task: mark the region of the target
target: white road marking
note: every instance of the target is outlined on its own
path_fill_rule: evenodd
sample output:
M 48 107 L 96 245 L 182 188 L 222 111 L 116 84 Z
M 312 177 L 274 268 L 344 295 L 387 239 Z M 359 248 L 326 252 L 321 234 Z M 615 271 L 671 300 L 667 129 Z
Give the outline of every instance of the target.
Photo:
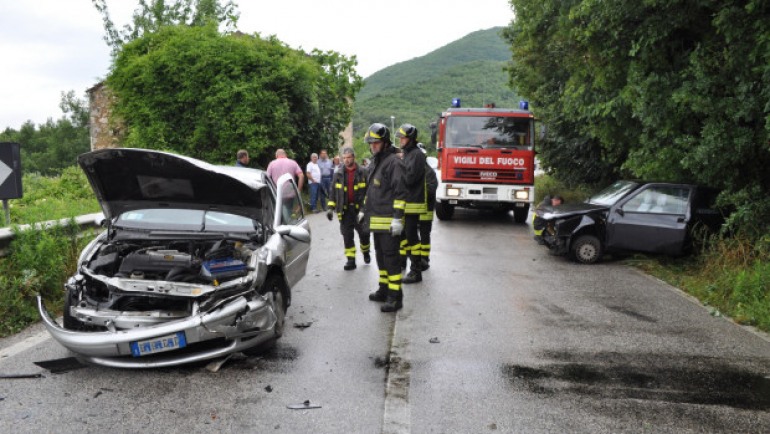
M 411 430 L 411 420 L 409 398 L 411 364 L 409 347 L 410 325 L 409 315 L 403 315 L 405 308 L 396 315 L 389 357 L 388 377 L 386 383 L 386 392 L 382 434 L 409 434 Z
M 51 338 L 50 335 L 45 329 L 23 340 L 8 347 L 0 349 L 0 361 L 13 357 L 24 351 L 25 351 Z

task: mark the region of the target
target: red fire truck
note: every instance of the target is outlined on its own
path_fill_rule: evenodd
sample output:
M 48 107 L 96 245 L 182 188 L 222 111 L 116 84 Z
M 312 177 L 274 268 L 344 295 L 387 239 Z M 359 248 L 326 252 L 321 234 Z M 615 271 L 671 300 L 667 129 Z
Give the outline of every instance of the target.
M 454 99 L 451 107 L 441 114 L 437 123 L 437 140 L 439 183 L 436 198 L 436 215 L 441 220 L 450 220 L 456 207 L 497 210 L 504 212 L 513 211 L 515 223 L 526 222 L 530 206 L 534 199 L 535 152 L 534 147 L 535 126 L 534 115 L 529 111 L 527 101 L 521 101 L 519 109 L 507 109 L 490 107 L 480 108 L 460 108 L 459 99 Z

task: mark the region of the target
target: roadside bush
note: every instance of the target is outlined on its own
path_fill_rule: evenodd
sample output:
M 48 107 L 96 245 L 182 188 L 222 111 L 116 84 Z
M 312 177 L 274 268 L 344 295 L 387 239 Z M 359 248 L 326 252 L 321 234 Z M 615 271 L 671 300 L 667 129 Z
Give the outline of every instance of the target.
M 63 170 L 60 176 L 54 177 L 48 177 L 33 173 L 25 174 L 22 181 L 24 197 L 10 201 L 11 224 L 28 224 L 71 217 L 98 212 L 100 208 L 96 200 L 85 175 L 79 167 L 73 166 Z
M 42 295 L 48 306 L 60 309 L 63 298 L 62 286 L 66 278 L 74 273 L 79 252 L 92 237 L 93 231 L 83 238 L 80 233 L 79 228 L 73 219 L 67 224 L 44 228 L 39 225 L 24 231 L 14 229 L 15 237 L 9 248 L 9 255 L 0 261 L 0 335 L 7 335 L 17 332 L 39 319 L 36 308 L 35 295 Z

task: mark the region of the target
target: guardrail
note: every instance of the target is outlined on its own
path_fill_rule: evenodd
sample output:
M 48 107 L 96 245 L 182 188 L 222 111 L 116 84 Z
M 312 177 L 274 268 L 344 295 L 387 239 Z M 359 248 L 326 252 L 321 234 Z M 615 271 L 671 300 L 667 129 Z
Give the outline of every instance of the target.
M 102 213 L 95 213 L 93 214 L 82 215 L 74 218 L 76 224 L 83 230 L 89 228 L 98 228 L 100 227 L 99 223 L 104 217 Z M 7 255 L 7 249 L 15 235 L 10 227 L 0 228 L 0 257 Z M 31 224 L 19 225 L 19 230 L 23 231 L 35 227 L 47 228 L 58 225 L 67 225 L 70 219 L 60 219 Z

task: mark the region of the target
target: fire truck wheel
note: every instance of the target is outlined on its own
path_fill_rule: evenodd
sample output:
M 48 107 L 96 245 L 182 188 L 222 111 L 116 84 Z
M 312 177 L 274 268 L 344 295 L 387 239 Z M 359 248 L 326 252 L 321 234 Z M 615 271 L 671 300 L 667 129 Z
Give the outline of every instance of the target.
M 600 240 L 596 237 L 592 235 L 582 235 L 573 242 L 571 248 L 571 252 L 574 259 L 579 262 L 585 264 L 592 264 L 598 261 L 602 255 L 602 248 Z
M 514 208 L 513 212 L 514 216 L 514 219 L 515 223 L 525 223 L 529 214 L 529 206 L 528 206 L 524 208 Z
M 454 212 L 454 206 L 446 203 L 440 202 L 436 202 L 435 209 L 436 215 L 438 219 L 444 221 L 452 219 Z

